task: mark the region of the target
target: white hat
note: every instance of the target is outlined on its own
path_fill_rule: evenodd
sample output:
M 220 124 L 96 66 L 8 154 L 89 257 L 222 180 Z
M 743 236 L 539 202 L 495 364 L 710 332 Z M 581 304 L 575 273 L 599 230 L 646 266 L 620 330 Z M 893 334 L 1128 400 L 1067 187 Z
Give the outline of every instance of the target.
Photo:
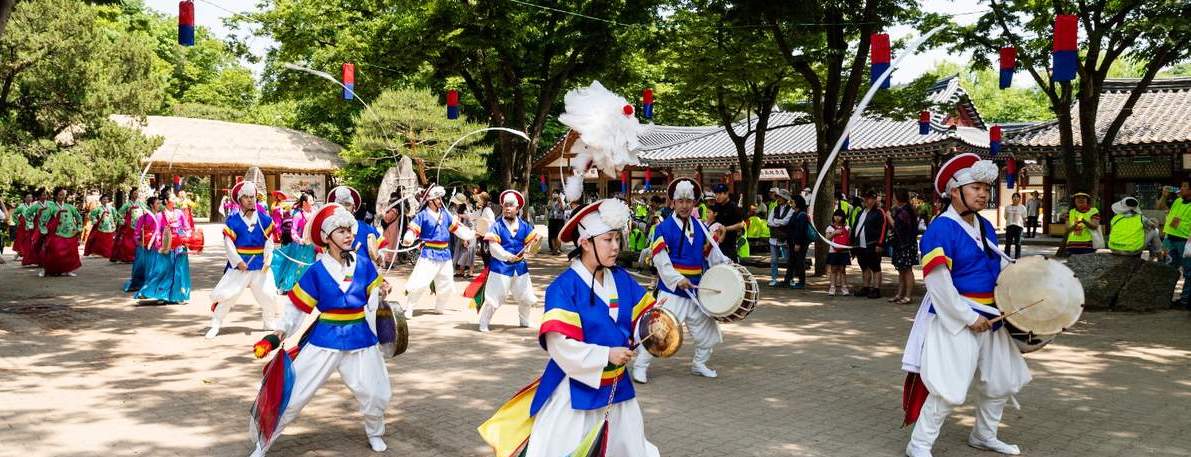
M 315 246 L 324 247 L 328 244 L 326 241 L 332 232 L 340 228 L 350 228 L 354 237 L 358 228 L 358 223 L 350 212 L 344 207 L 336 203 L 328 203 L 318 210 L 312 219 L 313 226 L 318 227 L 318 231 L 310 230 L 310 240 Z
M 235 200 L 246 196 L 253 197 L 257 197 L 257 192 L 256 185 L 251 181 L 241 181 L 234 186 L 232 190 Z
M 578 210 L 566 223 L 560 232 L 559 237 L 560 242 L 572 242 L 597 236 L 615 230 L 622 230 L 627 226 L 630 216 L 630 211 L 623 201 L 616 199 L 602 199 Z
M 1135 198 L 1130 196 L 1126 196 L 1119 201 L 1112 204 L 1112 212 L 1119 214 L 1130 212 L 1137 212 L 1139 204 L 1138 200 Z
M 979 156 L 973 153 L 964 153 L 954 157 L 942 165 L 935 178 L 935 190 L 941 196 L 946 197 L 951 190 L 967 184 L 978 182 L 986 183 L 990 185 L 996 181 L 998 174 L 998 167 L 990 160 L 981 160 Z
M 501 192 L 500 196 L 501 206 L 511 204 L 519 208 L 524 207 L 524 197 L 519 191 L 510 189 Z

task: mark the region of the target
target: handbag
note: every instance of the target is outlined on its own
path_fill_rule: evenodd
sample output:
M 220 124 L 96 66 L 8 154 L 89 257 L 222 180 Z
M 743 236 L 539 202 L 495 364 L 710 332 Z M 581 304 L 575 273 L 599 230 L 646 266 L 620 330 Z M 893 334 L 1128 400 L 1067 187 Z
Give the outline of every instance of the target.
M 1091 231 L 1092 241 L 1092 245 L 1093 249 L 1104 249 L 1106 245 L 1102 231 L 1102 227 L 1097 227 L 1097 230 Z

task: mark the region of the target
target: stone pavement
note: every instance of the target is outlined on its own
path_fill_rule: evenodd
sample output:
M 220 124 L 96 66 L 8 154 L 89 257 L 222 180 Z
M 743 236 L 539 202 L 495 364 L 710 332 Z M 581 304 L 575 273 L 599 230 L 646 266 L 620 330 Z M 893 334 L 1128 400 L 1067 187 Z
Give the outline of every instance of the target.
M 264 364 L 251 356 L 251 346 L 262 334 L 259 312 L 247 293 L 233 309 L 222 335 L 212 341 L 203 338 L 209 315 L 207 294 L 222 272 L 221 247 L 212 245 L 207 253 L 190 257 L 195 291 L 192 304 L 165 306 L 137 303 L 118 291 L 130 268 L 88 258 L 77 278 L 37 278 L 35 270 L 0 264 L 0 456 L 239 456 L 248 454 L 247 417 Z M 745 321 L 724 326 L 725 339 L 710 363 L 722 376 L 714 381 L 688 375 L 690 344 L 672 359 L 656 361 L 650 373 L 651 383 L 638 388 L 649 438 L 668 456 L 900 456 L 910 429 L 902 429 L 900 355 L 915 307 L 890 305 L 884 301 L 825 296 L 823 283 L 814 281 L 808 291 L 762 289 L 762 305 Z M 1018 396 L 1022 410 L 1007 410 L 1001 436 L 1034 456 L 1191 456 L 1191 312 L 1168 311 L 1152 314 L 1091 313 L 1055 343 L 1027 357 L 1036 379 Z M 474 429 L 511 395 L 538 375 L 548 356 L 537 346 L 535 330 L 515 328 L 515 309 L 500 309 L 491 335 L 478 334 L 474 315 L 458 297 L 444 316 L 424 312 L 425 303 L 411 322 L 411 345 L 408 353 L 388 361 L 394 394 L 387 416 L 389 456 L 490 456 Z M 356 403 L 335 375 L 276 443 L 270 456 L 369 456 Z M 936 448 L 935 456 L 990 456 L 965 446 L 973 408 L 963 406 L 948 422 Z M 563 265 L 560 257 L 536 259 L 530 269 L 540 292 Z M 391 278 L 399 288 L 408 269 L 395 271 Z M 218 240 L 211 225 L 207 240 Z

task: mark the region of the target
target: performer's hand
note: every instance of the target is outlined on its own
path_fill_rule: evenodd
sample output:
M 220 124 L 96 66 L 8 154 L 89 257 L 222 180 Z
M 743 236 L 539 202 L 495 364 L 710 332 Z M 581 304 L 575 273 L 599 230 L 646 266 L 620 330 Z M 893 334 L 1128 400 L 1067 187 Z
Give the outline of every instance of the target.
M 242 261 L 236 265 L 236 269 L 240 271 L 247 271 L 248 267 L 246 263 Z
M 624 347 L 612 347 L 609 352 L 609 362 L 614 365 L 623 365 L 631 361 L 634 355 L 633 351 Z
M 391 291 L 391 285 L 386 281 L 382 281 L 382 283 L 379 290 L 380 296 L 383 300 Z
M 679 289 L 689 289 L 693 287 L 691 283 L 688 278 L 684 278 L 680 280 L 676 286 Z
M 974 332 L 977 333 L 983 332 L 991 329 L 992 325 L 986 317 L 980 316 L 974 323 L 968 326 L 969 329 Z

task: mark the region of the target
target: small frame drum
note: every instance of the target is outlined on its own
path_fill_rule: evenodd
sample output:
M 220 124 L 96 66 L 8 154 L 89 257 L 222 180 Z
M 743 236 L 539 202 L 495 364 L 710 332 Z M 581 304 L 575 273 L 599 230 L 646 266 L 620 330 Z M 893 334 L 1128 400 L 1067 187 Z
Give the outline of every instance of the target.
M 657 357 L 664 358 L 669 357 L 678 352 L 683 342 L 683 334 L 681 324 L 672 312 L 660 307 L 655 307 L 639 318 L 635 332 L 635 339 L 651 354 Z
M 380 352 L 385 356 L 391 358 L 404 353 L 408 346 L 408 338 L 409 332 L 406 320 L 402 313 L 393 309 L 387 302 L 382 301 L 376 312 L 376 332 L 379 342 Z
M 720 264 L 712 267 L 705 271 L 700 281 L 698 289 L 698 298 L 707 314 L 714 319 L 720 322 L 733 322 L 742 320 L 752 312 L 757 304 L 759 287 L 752 274 L 743 266 L 736 264 Z

